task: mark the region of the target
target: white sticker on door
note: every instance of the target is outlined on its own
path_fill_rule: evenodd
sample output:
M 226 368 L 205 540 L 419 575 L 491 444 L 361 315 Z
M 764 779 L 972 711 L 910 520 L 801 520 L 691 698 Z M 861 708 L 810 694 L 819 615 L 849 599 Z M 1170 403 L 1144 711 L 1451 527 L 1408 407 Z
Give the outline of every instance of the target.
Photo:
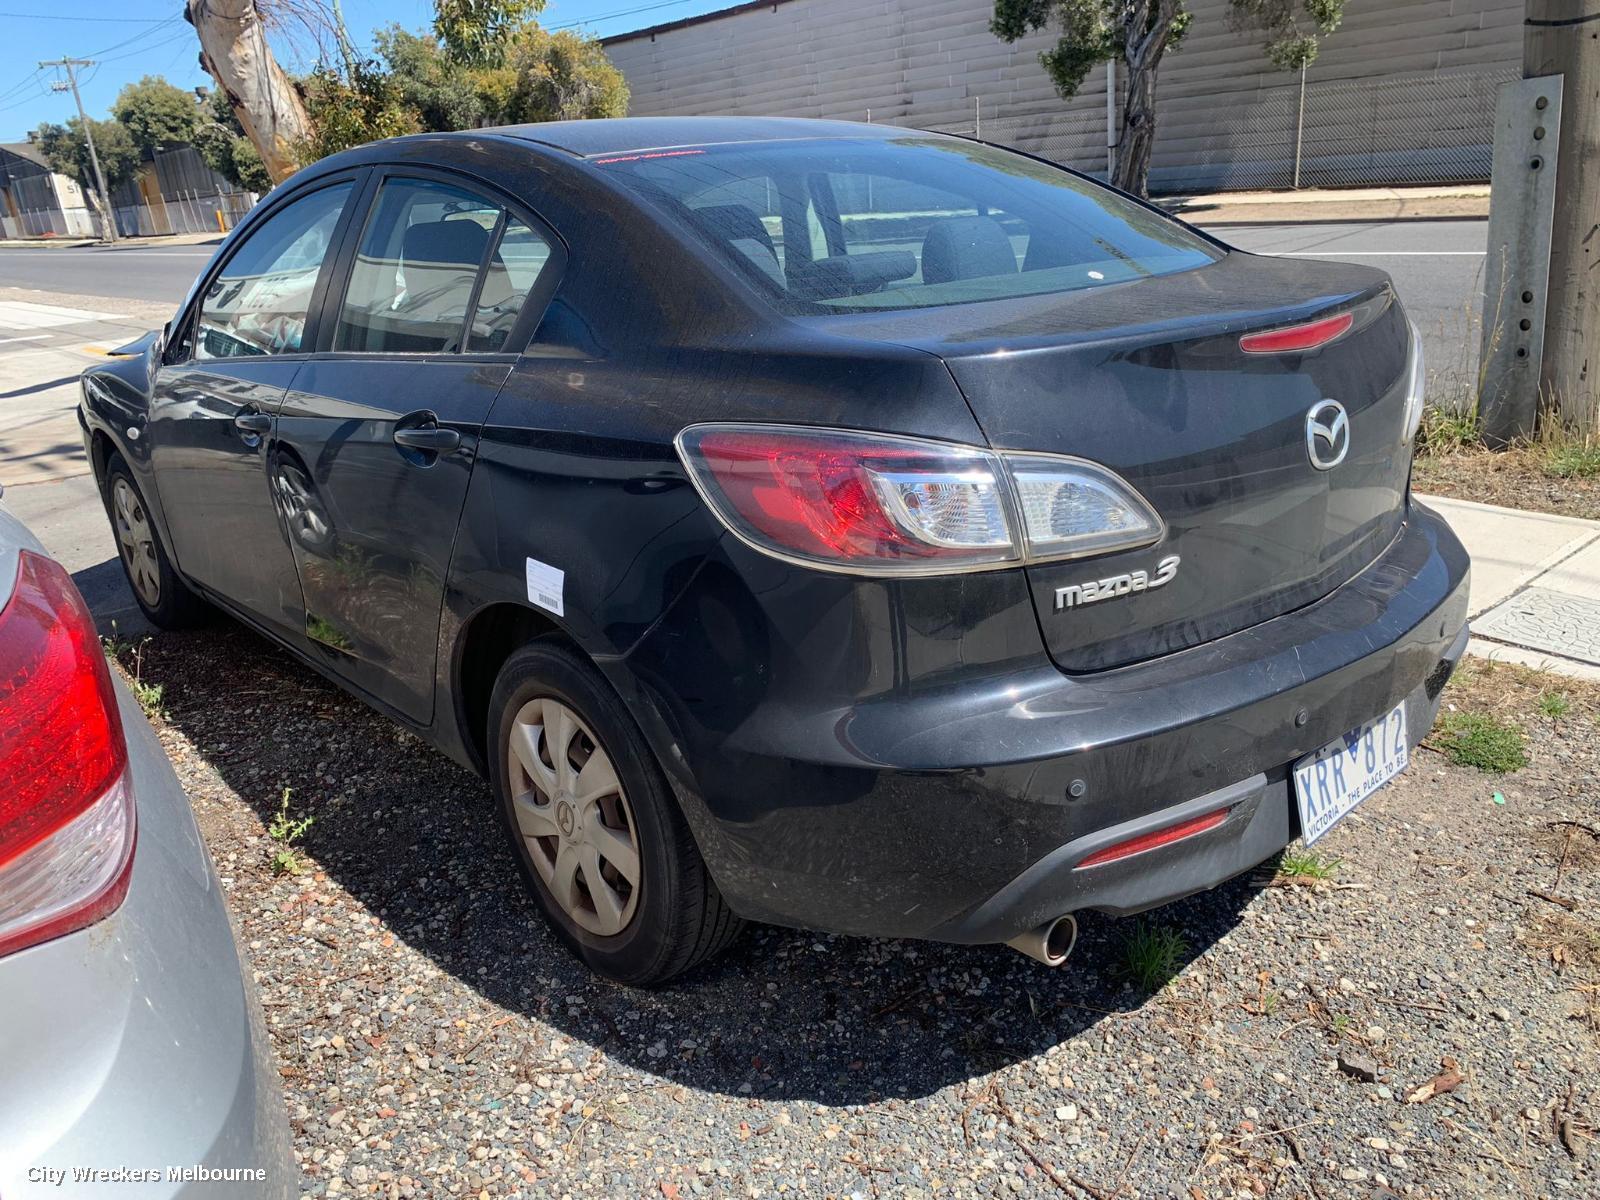
M 559 616 L 564 615 L 564 571 L 530 557 L 526 559 L 526 586 L 529 601 Z

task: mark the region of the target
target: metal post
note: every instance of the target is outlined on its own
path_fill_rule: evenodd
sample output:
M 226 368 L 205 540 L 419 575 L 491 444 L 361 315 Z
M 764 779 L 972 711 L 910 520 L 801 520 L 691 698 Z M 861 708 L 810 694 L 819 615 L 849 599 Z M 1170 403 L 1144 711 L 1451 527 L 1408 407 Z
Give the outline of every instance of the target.
M 76 68 L 92 65 L 92 60 L 76 59 L 64 56 L 59 60 L 38 63 L 41 69 L 53 66 L 63 69 L 67 77 L 67 86 L 72 93 L 85 137 L 96 184 L 99 194 L 106 239 L 113 244 L 118 240 L 110 198 L 94 142 L 92 130 L 83 108 L 76 78 Z
M 1116 161 L 1118 144 L 1117 129 L 1117 103 L 1116 60 L 1113 58 L 1106 61 L 1106 166 L 1108 182 L 1114 179 L 1116 171 Z
M 1293 190 L 1299 190 L 1301 185 L 1301 172 L 1307 74 L 1308 63 L 1302 62 L 1296 124 L 1293 175 Z
M 981 97 L 974 97 L 975 105 L 975 125 L 974 134 L 975 140 L 982 141 L 982 136 Z

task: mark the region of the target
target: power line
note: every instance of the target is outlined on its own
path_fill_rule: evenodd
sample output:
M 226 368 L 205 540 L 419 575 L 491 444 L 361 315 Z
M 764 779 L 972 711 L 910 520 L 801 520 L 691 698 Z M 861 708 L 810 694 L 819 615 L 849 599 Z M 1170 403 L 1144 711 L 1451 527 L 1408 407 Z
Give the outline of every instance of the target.
M 559 31 L 598 23 L 610 20 L 682 5 L 691 2 L 691 0 L 663 0 L 663 2 L 644 5 L 547 27 L 552 31 Z
M 162 23 L 170 18 L 101 17 L 0 11 L 0 18 L 97 23 Z
M 91 52 L 91 57 L 97 57 L 157 34 L 165 27 L 175 22 L 182 20 L 182 15 L 178 14 L 159 21 L 149 28 L 113 44 Z

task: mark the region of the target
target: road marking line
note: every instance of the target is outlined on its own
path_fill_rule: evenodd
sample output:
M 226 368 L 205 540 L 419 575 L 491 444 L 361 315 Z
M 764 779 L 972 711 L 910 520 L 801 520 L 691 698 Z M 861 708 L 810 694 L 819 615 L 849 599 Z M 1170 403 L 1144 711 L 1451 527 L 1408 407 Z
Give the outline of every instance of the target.
M 12 337 L 0 338 L 0 344 L 4 344 L 16 342 L 30 342 L 35 341 L 48 340 L 51 335 L 47 334 L 35 334 Z

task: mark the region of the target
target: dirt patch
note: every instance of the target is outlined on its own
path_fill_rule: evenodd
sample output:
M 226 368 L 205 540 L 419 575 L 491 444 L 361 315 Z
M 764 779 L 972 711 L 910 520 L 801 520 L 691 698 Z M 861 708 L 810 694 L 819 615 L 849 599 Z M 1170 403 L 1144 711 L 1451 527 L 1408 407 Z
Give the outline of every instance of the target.
M 629 991 L 595 981 L 559 946 L 523 893 L 481 782 L 237 627 L 222 625 L 149 643 L 143 677 L 164 688 L 158 732 L 190 794 L 259 979 L 309 1195 L 323 1196 L 951 1196 L 1416 1197 L 1586 1196 L 1600 1193 L 1598 1035 L 1588 1021 L 1596 970 L 1563 947 L 1600 914 L 1600 870 L 1576 860 L 1561 868 L 1555 822 L 1600 820 L 1600 688 L 1500 665 L 1468 664 L 1446 701 L 1524 728 L 1530 766 L 1493 778 L 1421 750 L 1401 778 L 1366 802 L 1315 848 L 1338 866 L 1327 880 L 1273 888 L 1271 867 L 1142 918 L 1141 928 L 1171 931 L 1176 977 L 1151 994 L 1132 982 L 1133 923 L 1086 914 L 1078 951 L 1054 973 L 1006 949 L 861 939 L 755 927 L 721 957 L 657 992 Z M 305 830 L 302 873 L 274 874 L 268 830 L 287 786 Z M 1552 685 L 1571 701 L 1559 720 L 1539 708 Z
M 1502 451 L 1472 450 L 1418 456 L 1414 464 L 1413 487 L 1419 492 L 1513 508 L 1600 520 L 1600 478 L 1556 478 L 1544 473 L 1545 451 L 1535 447 Z

